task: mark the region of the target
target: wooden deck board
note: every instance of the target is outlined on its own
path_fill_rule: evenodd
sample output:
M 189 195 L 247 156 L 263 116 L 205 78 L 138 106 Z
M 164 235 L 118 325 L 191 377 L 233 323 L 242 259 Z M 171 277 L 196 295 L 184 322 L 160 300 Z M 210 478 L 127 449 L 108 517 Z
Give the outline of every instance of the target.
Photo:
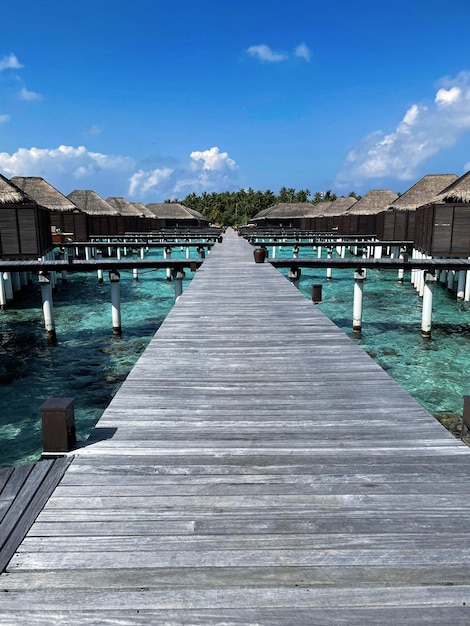
M 467 624 L 470 620 L 470 502 L 465 489 L 470 473 L 469 448 L 454 438 L 358 347 L 269 264 L 255 264 L 250 244 L 228 231 L 222 245 L 216 245 L 104 413 L 90 439 L 81 445 L 63 478 L 1 576 L 0 624 L 301 624 Z

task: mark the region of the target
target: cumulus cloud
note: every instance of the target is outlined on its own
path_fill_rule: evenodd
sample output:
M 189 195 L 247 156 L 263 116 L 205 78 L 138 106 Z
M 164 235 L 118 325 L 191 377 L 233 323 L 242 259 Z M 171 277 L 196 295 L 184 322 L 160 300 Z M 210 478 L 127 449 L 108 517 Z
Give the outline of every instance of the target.
M 406 181 L 416 178 L 419 167 L 428 159 L 439 152 L 454 145 L 461 136 L 470 131 L 470 72 L 462 72 L 454 78 L 447 78 L 440 81 L 442 85 L 435 94 L 434 102 L 427 104 L 414 104 L 408 108 L 403 118 L 392 132 L 386 134 L 381 131 L 374 131 L 350 151 L 337 178 L 338 186 L 357 184 L 369 179 L 387 177 Z
M 262 61 L 271 62 L 278 62 L 286 60 L 288 56 L 282 53 L 275 52 L 268 46 L 264 44 L 252 46 L 248 48 L 248 53 Z
M 236 162 L 230 158 L 227 152 L 221 152 L 217 146 L 203 151 L 194 151 L 190 153 L 190 160 L 186 163 L 171 168 L 167 167 L 148 170 L 141 169 L 130 178 L 129 194 L 138 199 L 151 193 L 157 194 L 161 197 L 173 197 L 177 195 L 185 195 L 190 192 L 213 191 L 221 191 L 231 185 L 233 174 L 238 168 Z
M 261 61 L 271 63 L 275 63 L 287 61 L 291 58 L 292 55 L 284 52 L 276 52 L 268 46 L 264 44 L 250 46 L 247 50 L 248 54 L 256 58 Z M 293 56 L 309 62 L 311 58 L 311 51 L 305 43 L 301 43 L 293 49 Z
M 197 163 L 201 162 L 203 170 L 209 170 L 213 171 L 218 170 L 232 169 L 232 170 L 237 168 L 235 161 L 230 158 L 227 152 L 220 152 L 218 147 L 213 147 L 204 151 L 194 151 L 190 154 L 190 158 L 194 160 Z
M 307 45 L 303 43 L 294 48 L 294 52 L 295 56 L 296 56 L 303 59 L 307 62 L 309 62 L 311 58 L 311 52 Z
M 132 197 L 141 197 L 146 195 L 150 190 L 155 190 L 164 182 L 169 180 L 174 171 L 174 170 L 167 167 L 163 167 L 147 171 L 140 169 L 130 177 L 129 184 L 129 195 Z
M 7 69 L 19 69 L 23 67 L 19 62 L 16 56 L 12 53 L 0 59 L 0 71 Z
M 19 95 L 20 99 L 26 101 L 36 101 L 42 99 L 42 97 L 39 93 L 32 91 L 29 90 L 24 87 L 23 86 L 20 90 Z
M 158 166 L 150 168 L 138 163 L 132 158 L 119 155 L 111 155 L 90 151 L 84 146 L 77 147 L 62 145 L 55 149 L 39 148 L 21 148 L 12 154 L 4 152 L 0 153 L 0 170 L 6 177 L 19 176 L 41 176 L 65 194 L 75 189 L 92 189 L 104 197 L 113 196 L 124 196 L 131 200 L 138 200 L 146 202 L 159 201 L 179 194 L 184 195 L 191 192 L 214 191 L 222 191 L 232 186 L 235 173 L 238 167 L 234 160 L 230 158 L 227 152 L 222 152 L 216 147 L 200 151 L 193 151 L 185 163 L 179 164 L 172 158 Z

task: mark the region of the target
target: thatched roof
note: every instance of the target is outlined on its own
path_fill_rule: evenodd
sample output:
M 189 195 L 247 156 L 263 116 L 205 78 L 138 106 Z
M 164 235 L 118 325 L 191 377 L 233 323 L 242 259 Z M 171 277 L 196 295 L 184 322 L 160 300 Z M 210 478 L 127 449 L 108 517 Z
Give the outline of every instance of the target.
M 16 185 L 0 174 L 0 204 L 4 205 L 9 204 L 37 204 L 25 192 Z
M 130 204 L 137 208 L 140 213 L 145 217 L 155 218 L 155 214 L 146 206 L 143 203 L 139 202 L 131 202 Z
M 384 211 L 394 200 L 398 198 L 397 194 L 389 190 L 371 190 L 348 209 L 347 214 L 362 215 L 372 215 Z
M 143 217 L 143 212 L 139 211 L 137 207 L 122 197 L 106 197 L 106 202 L 116 209 L 120 215 L 124 216 Z
M 432 202 L 437 203 L 447 202 L 450 203 L 461 203 L 470 204 L 470 171 L 459 178 L 452 182 L 435 197 Z
M 24 177 L 16 176 L 11 178 L 11 181 L 26 193 L 41 206 L 54 211 L 79 211 L 79 208 L 72 201 L 41 177 Z
M 92 190 L 75 190 L 66 196 L 79 207 L 83 211 L 91 215 L 118 215 L 117 210 Z
M 419 207 L 430 203 L 436 195 L 446 188 L 458 178 L 455 174 L 444 174 L 440 175 L 426 175 L 390 204 L 387 208 L 391 210 L 415 211 Z
M 343 214 L 350 209 L 356 202 L 357 204 L 357 199 L 353 197 L 340 197 L 333 201 L 326 201 L 322 202 L 317 205 L 317 209 L 316 216 L 338 216 Z
M 195 220 L 193 219 L 208 221 L 202 214 L 179 203 L 151 203 L 146 205 L 149 210 L 153 213 L 154 217 L 161 219 Z
M 311 211 L 314 206 L 313 204 L 309 202 L 303 203 L 279 203 L 272 206 L 267 209 L 261 211 L 252 218 L 252 221 L 263 218 L 276 219 L 290 219 L 301 218 L 307 215 Z

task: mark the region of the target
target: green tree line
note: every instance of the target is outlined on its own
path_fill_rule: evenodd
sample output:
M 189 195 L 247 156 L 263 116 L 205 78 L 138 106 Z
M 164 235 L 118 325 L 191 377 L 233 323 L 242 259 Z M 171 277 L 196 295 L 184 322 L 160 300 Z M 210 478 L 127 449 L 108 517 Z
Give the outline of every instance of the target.
M 227 191 L 219 193 L 214 192 L 210 193 L 204 192 L 200 194 L 192 193 L 182 199 L 166 200 L 164 202 L 178 202 L 189 208 L 196 210 L 212 222 L 225 226 L 239 226 L 248 223 L 257 213 L 279 203 L 291 202 L 295 203 L 310 202 L 314 204 L 324 201 L 332 201 L 337 199 L 337 195 L 329 190 L 325 192 L 317 192 L 312 195 L 309 189 L 303 189 L 298 191 L 293 188 L 282 187 L 276 195 L 272 190 L 256 191 L 251 188 L 231 192 Z M 348 195 L 359 199 L 361 197 L 352 191 Z

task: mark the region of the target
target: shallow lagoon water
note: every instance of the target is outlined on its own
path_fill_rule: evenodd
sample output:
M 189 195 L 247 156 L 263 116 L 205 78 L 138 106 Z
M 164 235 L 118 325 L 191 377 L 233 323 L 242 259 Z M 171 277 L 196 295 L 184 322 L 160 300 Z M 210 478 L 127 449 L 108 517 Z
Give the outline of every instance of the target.
M 138 281 L 133 281 L 131 273 L 121 272 L 122 337 L 114 337 L 111 328 L 110 287 L 108 283 L 98 284 L 95 273 L 70 274 L 66 285 L 59 282 L 54 294 L 54 309 L 58 340 L 57 346 L 47 346 L 42 317 L 40 292 L 37 284 L 25 289 L 12 307 L 0 313 L 0 466 L 4 467 L 36 460 L 41 451 L 42 441 L 39 406 L 50 396 L 76 397 L 75 412 L 78 439 L 85 439 L 173 305 L 174 289 L 163 271 L 140 271 Z M 303 269 L 299 289 L 310 300 L 312 283 L 323 284 L 323 303 L 317 306 L 364 349 L 403 387 L 432 414 L 456 434 L 459 429 L 464 394 L 470 393 L 467 372 L 470 359 L 470 310 L 467 303 L 458 303 L 441 284 L 435 288 L 432 339 L 424 342 L 420 336 L 421 300 L 405 275 L 404 285 L 398 285 L 396 271 L 368 271 L 364 289 L 363 333 L 359 339 L 352 336 L 353 270 L 333 271 L 333 281 L 327 282 L 325 269 Z M 286 246 L 278 255 L 291 256 L 292 249 Z M 174 258 L 185 253 L 174 248 Z M 301 248 L 301 257 L 313 253 Z M 184 289 L 192 278 L 188 271 Z

